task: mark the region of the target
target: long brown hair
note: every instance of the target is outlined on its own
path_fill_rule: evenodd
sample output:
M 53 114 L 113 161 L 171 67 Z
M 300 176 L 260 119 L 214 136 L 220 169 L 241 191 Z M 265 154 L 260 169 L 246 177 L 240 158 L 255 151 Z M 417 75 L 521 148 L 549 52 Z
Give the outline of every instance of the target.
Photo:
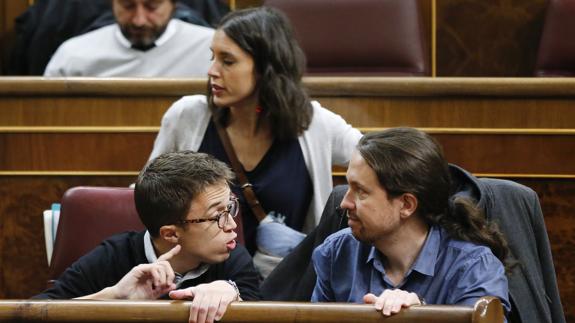
M 257 89 L 262 110 L 259 122 L 264 118 L 268 120 L 274 137 L 280 140 L 295 138 L 308 128 L 312 118 L 313 112 L 310 100 L 301 83 L 302 76 L 305 68 L 305 56 L 294 37 L 288 18 L 280 12 L 271 8 L 261 7 L 230 12 L 221 21 L 218 29 L 222 31 L 253 58 L 256 73 L 258 77 Z M 229 113 L 229 109 L 220 107 L 216 111 L 216 120 L 226 126 Z M 213 98 L 210 84 L 208 86 L 208 96 L 209 104 L 214 107 Z
M 423 218 L 429 225 L 438 225 L 444 228 L 452 238 L 488 246 L 496 257 L 506 264 L 509 251 L 506 240 L 494 222 L 488 222 L 482 210 L 477 207 L 477 203 L 469 198 L 453 196 L 449 169 L 441 148 L 435 140 L 424 132 L 411 128 L 393 128 L 384 131 L 369 133 L 364 136 L 358 144 L 358 151 L 366 162 L 377 174 L 379 183 L 386 191 L 391 199 L 405 193 L 414 194 L 418 200 L 417 214 Z

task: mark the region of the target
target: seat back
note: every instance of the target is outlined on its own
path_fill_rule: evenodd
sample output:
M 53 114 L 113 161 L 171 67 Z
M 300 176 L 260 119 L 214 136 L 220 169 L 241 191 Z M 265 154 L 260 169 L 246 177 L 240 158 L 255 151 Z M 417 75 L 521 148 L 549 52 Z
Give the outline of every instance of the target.
M 421 17 L 419 0 L 265 0 L 263 5 L 276 8 L 284 12 L 292 22 L 296 38 L 306 55 L 308 66 L 307 73 L 314 75 L 357 75 L 390 76 L 424 76 L 430 74 L 429 52 Z
M 105 187 L 74 187 L 65 192 L 61 202 L 61 212 L 49 273 L 49 279 L 55 279 L 76 260 L 97 246 L 102 241 L 110 236 L 124 231 L 135 230 L 143 230 L 144 226 L 140 221 L 135 206 L 133 189 L 129 188 Z
M 575 38 L 571 36 L 569 30 L 575 30 L 575 1 L 571 0 L 550 0 L 546 15 L 545 22 L 539 48 L 537 61 L 535 71 L 535 76 L 575 76 Z

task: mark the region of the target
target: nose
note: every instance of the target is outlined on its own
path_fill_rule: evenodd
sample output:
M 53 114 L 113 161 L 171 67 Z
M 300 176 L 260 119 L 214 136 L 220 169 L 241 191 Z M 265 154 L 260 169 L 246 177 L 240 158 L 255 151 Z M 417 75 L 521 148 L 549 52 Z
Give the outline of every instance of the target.
M 227 217 L 226 220 L 227 220 L 223 228 L 223 230 L 227 232 L 235 230 L 237 228 L 237 224 L 232 216 L 229 213 L 225 216 Z
M 353 210 L 355 209 L 355 205 L 354 201 L 351 197 L 351 193 L 350 189 L 348 189 L 345 194 L 340 204 L 340 207 L 345 210 Z
M 138 27 L 139 27 L 143 26 L 147 24 L 147 12 L 143 4 L 138 4 L 134 10 L 135 10 L 134 14 L 132 18 L 132 24 Z
M 216 63 L 215 58 L 212 62 L 208 71 L 208 76 L 211 78 L 215 78 L 219 77 L 219 71 L 216 66 Z

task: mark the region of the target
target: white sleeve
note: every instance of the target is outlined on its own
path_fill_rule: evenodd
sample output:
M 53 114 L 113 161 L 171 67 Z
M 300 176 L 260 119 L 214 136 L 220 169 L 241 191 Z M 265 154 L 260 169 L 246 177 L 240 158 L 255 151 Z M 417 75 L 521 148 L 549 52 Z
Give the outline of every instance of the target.
M 323 124 L 323 128 L 326 133 L 326 138 L 331 138 L 332 164 L 343 166 L 347 165 L 358 142 L 362 136 L 361 132 L 348 123 L 339 115 L 320 106 L 318 102 L 314 102 L 315 107 L 316 106 L 314 118 L 318 118 Z
M 149 159 L 150 160 L 164 153 L 185 150 L 190 150 L 197 151 L 200 146 L 211 117 L 207 106 L 206 97 L 202 95 L 195 95 L 184 97 L 172 104 L 172 105 L 163 116 L 160 129 L 155 141 L 153 149 Z
M 161 125 L 160 129 L 154 143 L 153 149 L 149 157 L 149 161 L 164 153 L 176 151 L 176 145 L 178 133 L 177 132 L 177 122 L 180 116 L 182 110 L 179 104 L 178 106 L 179 101 L 177 101 L 168 109 L 162 118 Z

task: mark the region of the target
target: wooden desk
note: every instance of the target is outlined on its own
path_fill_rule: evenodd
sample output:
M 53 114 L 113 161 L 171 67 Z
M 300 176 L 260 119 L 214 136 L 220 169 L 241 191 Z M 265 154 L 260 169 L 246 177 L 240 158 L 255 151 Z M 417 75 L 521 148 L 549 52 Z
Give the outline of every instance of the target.
M 441 305 L 416 306 L 406 309 L 395 315 L 385 318 L 370 305 L 323 303 L 243 302 L 232 303 L 221 321 L 226 323 L 255 322 L 318 322 L 383 322 L 390 323 L 413 322 L 488 323 L 503 322 L 503 310 L 499 299 L 491 297 L 483 297 L 472 307 Z M 59 301 L 45 301 L 7 300 L 0 302 L 0 321 L 35 322 L 102 322 L 162 322 L 166 323 L 187 322 L 191 302 L 171 301 L 87 301 L 81 300 Z

